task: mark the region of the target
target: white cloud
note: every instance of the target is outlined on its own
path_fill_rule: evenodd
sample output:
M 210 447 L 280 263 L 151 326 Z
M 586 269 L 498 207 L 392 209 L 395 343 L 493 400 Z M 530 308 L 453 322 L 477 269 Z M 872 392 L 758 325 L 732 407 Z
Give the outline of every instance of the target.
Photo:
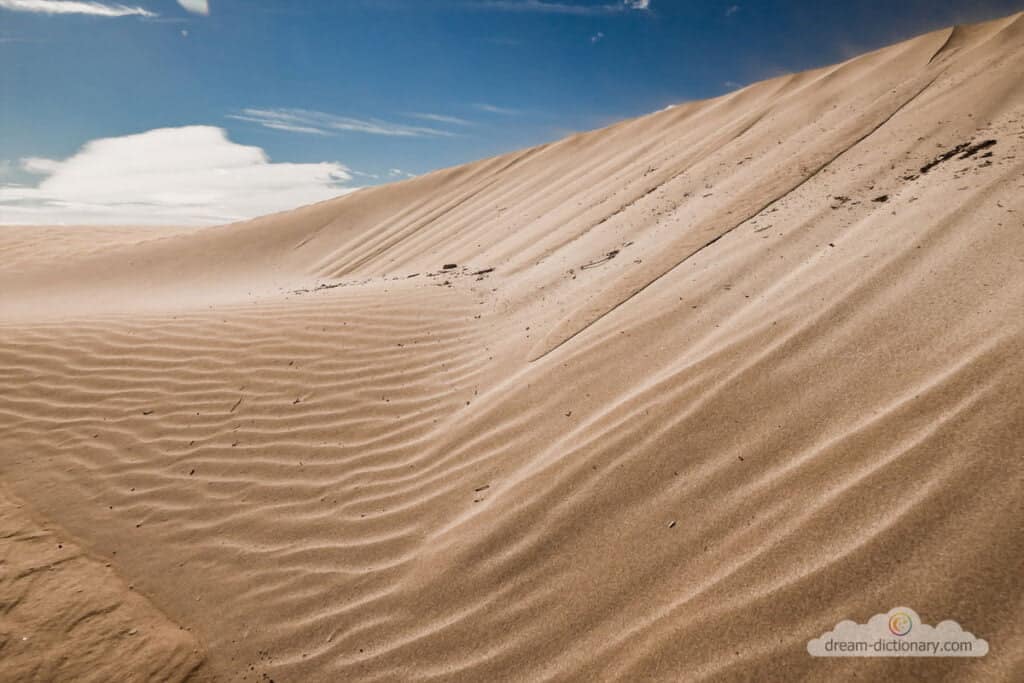
M 0 9 L 56 15 L 61 14 L 79 14 L 106 17 L 140 16 L 147 17 L 155 17 L 159 15 L 137 6 L 128 6 L 120 4 L 107 4 L 99 2 L 80 0 L 0 0 Z
M 650 0 L 623 0 L 594 5 L 581 5 L 566 1 L 546 0 L 486 0 L 488 1 L 468 6 L 477 9 L 574 15 L 581 16 L 619 13 L 634 10 L 645 11 L 650 9 Z
M 736 5 L 730 5 L 726 10 L 724 15 L 728 17 L 733 15 L 740 11 L 740 6 Z
M 228 115 L 228 118 L 255 123 L 267 128 L 291 132 L 319 135 L 333 135 L 339 132 L 352 132 L 377 135 L 405 137 L 451 137 L 456 134 L 441 129 L 392 123 L 383 121 L 338 116 L 322 112 L 297 109 L 261 109 L 247 108 L 236 114 Z
M 222 128 L 206 126 L 154 129 L 138 134 L 90 141 L 68 160 L 31 159 L 22 160 L 24 170 L 46 176 L 34 187 L 0 185 L 0 223 L 135 224 L 213 224 L 248 218 L 325 200 L 352 190 L 342 185 L 352 177 L 348 169 L 340 163 L 272 163 L 261 148 L 231 142 Z
M 451 125 L 466 126 L 474 125 L 472 121 L 453 116 L 428 113 L 423 113 L 415 112 L 407 115 L 413 118 Z
M 58 169 L 60 162 L 43 158 L 29 157 L 21 160 L 21 166 L 23 170 L 29 173 L 39 175 L 49 175 L 53 173 Z
M 179 5 L 189 12 L 204 15 L 209 15 L 209 6 L 207 0 L 177 0 Z
M 497 106 L 492 104 L 484 103 L 476 103 L 471 106 L 479 110 L 487 113 L 504 115 L 509 116 L 520 114 L 519 110 Z
M 591 43 L 595 43 L 599 42 L 604 39 L 605 35 L 604 33 L 599 31 L 595 34 L 591 36 L 590 41 Z

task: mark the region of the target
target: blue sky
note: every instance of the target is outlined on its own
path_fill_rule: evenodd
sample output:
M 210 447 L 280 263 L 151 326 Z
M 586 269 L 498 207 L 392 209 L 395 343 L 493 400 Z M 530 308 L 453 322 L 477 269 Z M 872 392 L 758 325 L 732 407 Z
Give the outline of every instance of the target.
M 335 190 L 391 180 L 551 140 L 682 101 L 710 97 L 763 78 L 831 63 L 935 28 L 1024 10 L 1024 0 L 851 0 L 846 2 L 763 0 L 179 0 L 0 0 L 0 186 L 0 222 L 106 220 L 102 202 L 118 202 L 114 187 L 94 207 L 85 204 L 96 188 L 69 189 L 71 183 L 99 174 L 108 185 L 124 184 L 127 176 L 113 167 L 126 157 L 138 162 L 138 148 L 159 156 L 167 147 L 197 150 L 181 169 L 156 160 L 165 180 L 193 172 L 245 168 L 273 188 L 312 182 L 318 192 L 287 194 L 289 200 L 317 200 Z M 240 201 L 205 212 L 194 196 L 173 212 L 143 191 L 123 218 L 143 221 L 149 210 L 158 222 L 217 222 L 250 213 Z M 119 143 L 89 145 L 90 141 L 135 135 Z M 181 128 L 179 134 L 145 135 L 147 131 Z M 216 151 L 213 160 L 200 160 L 205 145 Z M 213 168 L 224 157 L 239 165 Z

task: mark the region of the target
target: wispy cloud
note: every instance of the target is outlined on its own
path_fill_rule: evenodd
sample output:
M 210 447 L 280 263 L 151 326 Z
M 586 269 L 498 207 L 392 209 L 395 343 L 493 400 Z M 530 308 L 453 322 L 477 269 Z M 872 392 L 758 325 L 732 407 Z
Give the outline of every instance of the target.
M 91 141 L 69 158 L 60 160 L 34 158 L 21 160 L 21 169 L 43 178 L 34 186 L 0 185 L 0 223 L 201 224 L 220 223 L 262 215 L 328 199 L 354 189 L 344 185 L 353 178 L 348 168 L 337 162 L 309 163 L 272 163 L 262 148 L 232 143 L 223 129 L 207 125 L 152 130 L 138 134 Z
M 54 160 L 37 157 L 26 157 L 21 160 L 21 167 L 25 172 L 36 175 L 49 175 L 55 173 L 58 169 L 61 162 Z
M 202 15 L 209 15 L 209 5 L 207 0 L 177 0 L 179 5 L 189 12 Z
M 245 109 L 242 114 L 230 114 L 225 118 L 255 123 L 267 128 L 282 131 L 326 136 L 333 135 L 329 131 L 309 125 L 301 125 L 299 115 L 287 115 L 282 112 L 274 112 L 261 110 Z
M 730 5 L 725 11 L 725 16 L 728 17 L 733 15 L 740 11 L 741 7 L 738 5 Z
M 409 117 L 438 123 L 461 126 L 468 126 L 473 125 L 473 122 L 465 119 L 453 116 L 428 113 L 413 112 L 408 115 Z
M 605 38 L 605 34 L 600 31 L 590 37 L 590 42 L 595 44 L 599 42 Z
M 590 15 L 613 14 L 631 11 L 645 11 L 650 9 L 650 0 L 622 0 L 615 2 L 608 2 L 601 4 L 578 4 L 571 2 L 559 0 L 484 0 L 486 1 L 469 5 L 475 9 L 520 12 L 528 12 L 585 16 Z
M 227 118 L 254 123 L 270 129 L 299 133 L 327 136 L 343 132 L 350 132 L 377 135 L 403 137 L 452 137 L 456 133 L 431 127 L 406 125 L 371 119 L 362 119 L 339 116 L 327 113 L 293 108 L 275 109 L 265 109 L 247 108 L 236 114 L 230 114 Z
M 71 14 L 88 15 L 104 17 L 118 17 L 131 16 L 154 17 L 158 15 L 141 7 L 81 0 L 0 0 L 0 9 L 54 15 Z
M 512 116 L 520 114 L 520 110 L 498 106 L 486 103 L 474 103 L 472 106 L 477 109 L 486 113 L 503 115 L 508 116 Z

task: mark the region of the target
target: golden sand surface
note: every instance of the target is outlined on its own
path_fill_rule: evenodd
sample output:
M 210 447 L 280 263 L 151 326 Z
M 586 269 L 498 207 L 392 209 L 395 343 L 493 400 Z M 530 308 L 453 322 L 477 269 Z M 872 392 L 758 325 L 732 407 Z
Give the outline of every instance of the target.
M 829 67 L 782 77 L 549 144 L 246 222 L 206 229 L 4 228 L 0 230 L 0 676 L 6 680 L 390 681 L 395 680 L 1024 680 L 1024 397 L 1024 14 L 1000 20 L 938 31 Z M 902 604 L 932 624 L 951 618 L 990 644 L 988 657 L 965 659 L 834 659 L 810 657 L 805 644 L 846 618 L 861 622 Z

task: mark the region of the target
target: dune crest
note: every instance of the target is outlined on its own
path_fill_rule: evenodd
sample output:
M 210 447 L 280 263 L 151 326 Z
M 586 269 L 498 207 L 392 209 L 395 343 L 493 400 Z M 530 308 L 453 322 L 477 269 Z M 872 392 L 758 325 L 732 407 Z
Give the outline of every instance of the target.
M 1024 349 L 1024 14 L 938 31 L 825 68 L 782 77 L 549 144 L 247 222 L 195 231 L 88 228 L 1 229 L 0 246 L 15 256 L 0 266 L 0 481 L 31 510 L 89 555 L 86 591 L 126 596 L 168 635 L 152 641 L 160 678 L 314 680 L 538 679 L 737 680 L 904 676 L 930 680 L 1015 680 L 1022 673 L 1022 621 L 1012 601 L 1024 591 L 1021 510 Z M 929 624 L 952 619 L 991 645 L 987 658 L 852 660 L 810 658 L 805 644 L 845 618 L 860 623 L 897 605 L 913 605 Z M 92 661 L 74 650 L 122 652 L 121 636 L 66 630 L 68 678 Z M 18 675 L 33 665 L 4 627 L 0 675 Z M 42 560 L 4 534 L 5 554 L 41 567 Z M 19 589 L 0 582 L 0 602 Z

